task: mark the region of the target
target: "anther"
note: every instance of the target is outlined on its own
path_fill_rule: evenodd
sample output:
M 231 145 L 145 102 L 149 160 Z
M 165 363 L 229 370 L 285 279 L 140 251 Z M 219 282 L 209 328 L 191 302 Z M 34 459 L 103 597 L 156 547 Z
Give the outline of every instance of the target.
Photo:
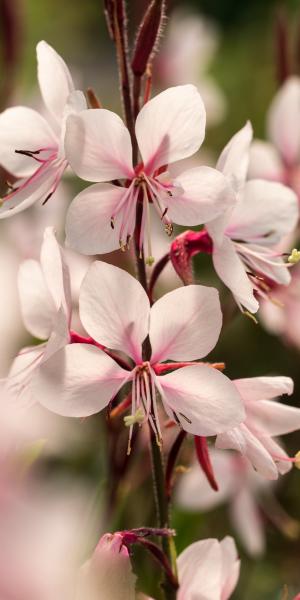
M 288 263 L 293 264 L 297 264 L 300 260 L 300 251 L 295 248 L 294 248 L 291 253 L 288 257 Z
M 165 225 L 164 229 L 168 236 L 170 237 L 172 235 L 173 231 L 173 225 L 170 223 L 169 223 Z

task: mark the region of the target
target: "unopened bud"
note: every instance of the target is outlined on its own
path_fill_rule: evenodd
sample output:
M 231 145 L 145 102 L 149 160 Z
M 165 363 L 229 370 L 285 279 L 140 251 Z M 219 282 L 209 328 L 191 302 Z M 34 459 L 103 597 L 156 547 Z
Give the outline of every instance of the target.
M 137 34 L 131 67 L 135 76 L 140 77 L 144 75 L 149 61 L 157 50 L 158 41 L 162 32 L 165 14 L 165 0 L 152 0 L 142 20 Z

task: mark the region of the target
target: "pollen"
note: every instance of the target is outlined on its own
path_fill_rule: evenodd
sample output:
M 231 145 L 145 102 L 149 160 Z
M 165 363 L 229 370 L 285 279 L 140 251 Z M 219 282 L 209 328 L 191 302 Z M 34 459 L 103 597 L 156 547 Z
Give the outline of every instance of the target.
M 294 248 L 288 258 L 288 263 L 293 264 L 297 264 L 300 260 L 300 251 L 295 248 Z
M 124 423 L 126 427 L 129 427 L 135 424 L 142 424 L 144 420 L 145 416 L 143 411 L 140 407 L 135 413 L 136 414 L 129 415 L 124 417 Z

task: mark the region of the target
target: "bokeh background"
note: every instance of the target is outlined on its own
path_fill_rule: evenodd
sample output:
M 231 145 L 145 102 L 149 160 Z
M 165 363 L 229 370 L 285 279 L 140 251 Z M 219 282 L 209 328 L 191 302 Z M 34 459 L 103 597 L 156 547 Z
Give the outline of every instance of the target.
M 293 59 L 293 72 L 300 75 L 300 8 L 298 0 L 290 0 L 280 4 L 272 0 L 195 0 L 170 3 L 170 13 L 179 9 L 208 20 L 207 35 L 213 37 L 213 51 L 206 65 L 199 53 L 199 78 L 209 76 L 219 88 L 224 104 L 221 113 L 209 127 L 202 153 L 212 164 L 227 141 L 250 118 L 256 137 L 264 139 L 266 111 L 278 87 L 278 39 L 279 23 L 286 22 L 288 42 Z M 35 45 L 43 38 L 64 57 L 80 90 L 92 85 L 105 107 L 120 111 L 118 84 L 113 47 L 107 33 L 101 1 L 91 0 L 11 0 L 1 2 L 1 65 L 0 98 L 3 109 L 12 103 L 40 107 L 40 100 L 36 80 Z M 124 457 L 126 441 L 119 424 L 107 424 L 104 415 L 75 423 L 62 419 L 73 432 L 67 444 L 37 458 L 35 468 L 40 484 L 72 479 L 91 490 L 93 510 L 99 517 L 99 531 L 94 531 L 92 538 L 102 531 L 133 527 L 154 523 L 149 464 L 146 439 L 141 435 L 128 465 Z M 295 470 L 282 478 L 276 489 L 276 497 L 293 522 L 293 527 L 275 527 L 266 507 L 264 517 L 267 534 L 267 552 L 258 560 L 248 557 L 237 539 L 242 560 L 241 578 L 234 596 L 234 600 L 279 600 L 282 596 L 284 583 L 289 586 L 289 599 L 300 590 L 300 526 L 300 473 Z M 14 224 L 11 219 L 0 223 L 0 274 L 1 376 L 5 375 L 12 356 L 23 345 L 31 342 L 22 326 L 17 299 L 16 274 L 20 260 L 31 255 L 38 256 L 42 227 L 54 222 L 62 234 L 65 208 L 82 184 L 68 177 L 63 192 L 50 201 L 57 205 L 36 209 L 44 212 L 42 218 L 31 212 Z M 267 332 L 263 324 L 257 324 L 233 311 L 232 320 L 226 325 L 212 359 L 225 361 L 228 375 L 232 377 L 245 377 L 267 374 L 280 374 L 294 377 L 295 391 L 292 403 L 300 407 L 300 338 L 298 346 Z M 226 507 L 222 506 L 206 514 L 184 512 L 175 506 L 173 513 L 173 524 L 178 533 L 177 540 L 179 550 L 199 538 L 233 534 Z M 150 594 L 157 594 L 158 571 L 142 552 L 135 551 L 134 560 L 142 588 Z M 197 257 L 196 271 L 199 281 L 219 285 L 213 276 L 208 257 Z M 128 5 L 131 36 L 146 4 L 143 0 L 129 0 Z M 292 455 L 300 448 L 299 433 L 288 437 L 287 448 Z M 165 85 L 158 64 L 157 87 Z M 189 452 L 186 448 L 181 459 L 187 466 L 189 459 Z M 227 293 L 220 288 L 225 306 L 230 302 Z M 120 486 L 116 482 L 124 471 L 126 475 Z M 164 33 L 167 39 L 171 17 Z M 109 496 L 109 510 L 105 507 Z M 275 507 L 269 506 L 270 515 Z M 294 317 L 299 321 L 300 313 Z

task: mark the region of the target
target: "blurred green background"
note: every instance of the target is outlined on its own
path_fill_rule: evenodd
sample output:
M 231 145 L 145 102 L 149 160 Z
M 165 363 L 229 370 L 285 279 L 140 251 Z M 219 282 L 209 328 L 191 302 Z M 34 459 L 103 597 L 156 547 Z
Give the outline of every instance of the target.
M 226 96 L 228 107 L 226 118 L 219 125 L 208 130 L 205 144 L 216 156 L 228 140 L 249 118 L 252 122 L 256 137 L 263 137 L 266 111 L 277 87 L 276 67 L 275 20 L 279 9 L 285 9 L 289 23 L 289 41 L 294 53 L 294 71 L 300 70 L 300 4 L 298 0 L 292 0 L 279 4 L 272 0 L 212 0 L 192 1 L 172 2 L 172 7 L 189 8 L 195 12 L 213 19 L 220 31 L 220 46 L 211 66 L 210 71 Z M 102 3 L 95 0 L 17 0 L 15 4 L 17 15 L 17 58 L 14 85 L 11 96 L 14 102 L 31 104 L 36 81 L 35 45 L 41 39 L 45 39 L 64 57 L 82 90 L 92 85 L 106 107 L 119 110 L 117 74 L 114 59 L 114 49 L 106 31 Z M 268 374 L 282 374 L 294 377 L 297 388 L 292 403 L 300 405 L 300 372 L 299 351 L 289 347 L 273 336 L 268 335 L 263 328 L 242 316 L 238 315 L 224 331 L 222 338 L 213 354 L 213 359 L 226 361 L 227 374 L 234 377 Z M 300 540 L 290 540 L 277 531 L 270 523 L 266 523 L 268 539 L 267 555 L 259 561 L 250 560 L 239 546 L 242 558 L 242 572 L 238 588 L 234 595 L 235 600 L 280 600 L 284 583 L 289 585 L 291 599 L 300 588 Z M 110 487 L 110 474 L 103 456 L 108 442 L 105 420 L 102 416 L 92 419 L 85 453 L 71 458 L 67 457 L 41 465 L 41 470 L 47 477 L 70 471 L 80 477 L 89 479 L 100 492 Z M 140 469 L 144 469 L 148 462 L 147 454 L 142 450 L 131 458 L 132 474 L 118 493 L 118 510 L 109 526 L 119 529 L 154 523 L 153 506 L 148 478 L 140 485 L 133 482 Z M 223 536 L 232 532 L 226 511 L 223 507 L 206 515 L 190 515 L 174 509 L 173 522 L 178 531 L 177 541 L 179 550 L 200 537 Z M 289 514 L 296 520 L 300 520 L 300 472 L 295 471 L 284 477 L 278 487 L 278 498 Z M 142 585 L 148 593 L 157 594 L 157 571 L 141 552 L 135 552 L 135 558 Z M 129 0 L 128 7 L 132 34 L 146 3 L 138 0 Z M 198 279 L 213 282 L 207 257 L 197 259 Z M 300 448 L 299 433 L 289 437 L 289 451 L 293 454 Z M 2 59 L 3 78 L 11 78 L 14 72 Z

